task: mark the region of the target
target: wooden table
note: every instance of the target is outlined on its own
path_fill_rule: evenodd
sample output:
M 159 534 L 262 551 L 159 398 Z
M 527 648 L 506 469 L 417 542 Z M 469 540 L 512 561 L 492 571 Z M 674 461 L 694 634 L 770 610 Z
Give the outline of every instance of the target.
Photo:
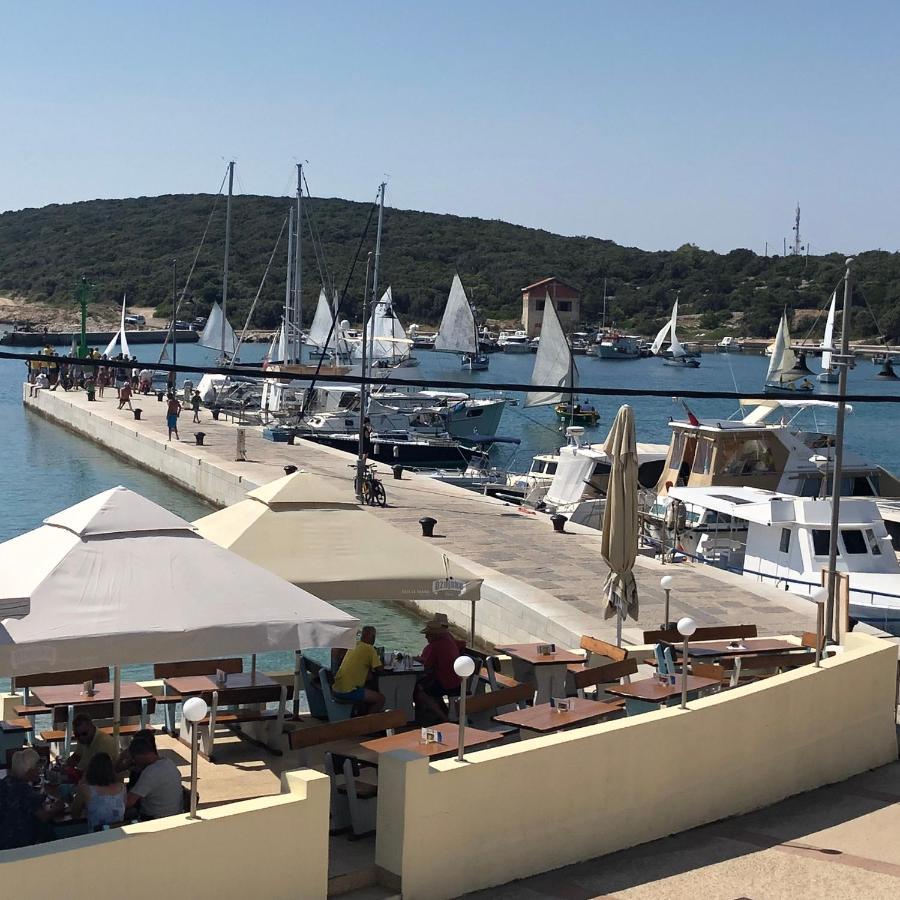
M 166 679 L 166 685 L 175 693 L 183 695 L 196 695 L 211 694 L 215 691 L 222 695 L 231 690 L 251 688 L 273 688 L 273 699 L 277 701 L 280 685 L 262 672 L 248 673 L 242 673 L 227 674 L 224 684 L 217 683 L 214 675 L 179 676 Z
M 675 685 L 661 682 L 656 678 L 643 679 L 626 684 L 605 687 L 606 693 L 631 699 L 660 704 L 682 694 L 682 675 L 678 672 Z M 709 678 L 687 675 L 687 689 L 690 693 L 720 684 L 720 680 Z
M 542 644 L 532 643 L 530 644 L 511 644 L 496 647 L 497 651 L 509 655 L 512 660 L 514 678 L 520 682 L 534 682 L 536 687 L 535 696 L 535 704 L 547 703 L 554 697 L 566 697 L 567 665 L 574 663 L 584 663 L 584 656 L 564 649 L 558 649 L 553 654 L 539 654 L 536 649 Z
M 422 743 L 421 738 L 421 730 L 417 729 L 364 742 L 360 746 L 371 753 L 379 754 L 401 749 L 408 750 L 433 759 L 451 756 L 457 753 L 459 737 L 458 725 L 454 723 L 443 723 L 434 727 L 443 734 L 443 741 L 439 743 Z M 465 728 L 465 750 L 501 741 L 505 735 L 498 732 L 490 732 L 469 727 Z
M 549 704 L 541 704 L 522 710 L 518 710 L 493 716 L 494 721 L 518 727 L 525 730 L 543 733 L 548 733 L 587 723 L 621 711 L 621 705 L 579 698 L 569 698 L 570 709 L 566 711 L 559 711 Z
M 735 640 L 704 641 L 695 643 L 689 643 L 688 650 L 688 655 L 693 658 L 747 655 L 796 652 L 806 649 L 801 646 L 783 639 L 771 638 L 748 638 Z M 675 650 L 680 650 L 676 643 Z
M 78 706 L 97 703 L 113 703 L 113 683 L 95 683 L 93 694 L 89 695 L 83 694 L 83 684 L 67 685 L 38 686 L 31 689 L 32 696 L 43 706 L 52 708 L 59 707 Z M 130 700 L 140 700 L 152 698 L 152 694 L 140 685 L 132 682 L 122 682 L 120 686 L 120 697 L 121 701 Z

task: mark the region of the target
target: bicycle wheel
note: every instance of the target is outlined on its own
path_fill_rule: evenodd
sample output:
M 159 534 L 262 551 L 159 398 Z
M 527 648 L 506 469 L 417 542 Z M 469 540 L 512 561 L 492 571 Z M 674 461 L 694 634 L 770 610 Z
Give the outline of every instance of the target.
M 380 481 L 376 480 L 372 482 L 372 488 L 371 492 L 372 498 L 372 505 L 377 505 L 383 508 L 386 506 L 386 493 L 383 485 Z
M 372 505 L 372 494 L 370 481 L 366 479 L 362 483 L 360 489 L 360 495 L 362 502 L 366 505 Z

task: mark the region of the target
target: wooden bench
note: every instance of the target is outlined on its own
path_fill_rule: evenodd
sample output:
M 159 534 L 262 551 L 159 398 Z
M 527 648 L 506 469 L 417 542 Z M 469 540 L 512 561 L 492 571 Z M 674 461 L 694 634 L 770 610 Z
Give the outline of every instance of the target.
M 691 642 L 719 640 L 733 640 L 758 637 L 756 625 L 745 625 L 699 627 L 690 638 Z M 661 642 L 676 644 L 683 642 L 684 638 L 674 627 L 670 629 L 656 630 L 643 632 L 643 640 L 645 644 L 655 644 Z
M 731 686 L 760 680 L 782 672 L 815 663 L 815 651 L 782 654 L 760 655 L 745 657 L 721 657 L 718 665 L 726 672 L 730 673 Z M 696 671 L 696 666 L 692 663 L 692 671 Z
M 93 667 L 77 670 L 73 670 L 17 676 L 13 679 L 15 690 L 23 689 L 24 705 L 14 707 L 17 716 L 30 715 L 45 715 L 51 713 L 52 709 L 42 706 L 35 706 L 30 703 L 30 689 L 36 687 L 82 684 L 87 681 L 91 681 L 97 684 L 110 682 L 109 667 Z
M 514 682 L 510 685 L 466 698 L 466 719 L 468 724 L 481 730 L 501 732 L 510 735 L 518 732 L 518 728 L 494 722 L 493 717 L 497 714 L 519 708 L 522 704 L 534 698 L 535 686 L 532 682 Z M 459 698 L 451 698 L 451 720 L 459 722 Z
M 408 724 L 405 710 L 395 709 L 330 723 L 287 731 L 288 746 L 293 750 L 300 750 L 305 765 L 307 749 L 321 745 L 332 745 L 325 755 L 325 770 L 329 778 L 331 793 L 331 816 L 330 833 L 335 834 L 350 830 L 352 839 L 370 834 L 374 829 L 377 793 L 377 784 L 360 779 L 361 767 L 366 766 L 377 770 L 377 756 L 366 751 L 353 742 L 357 739 L 384 731 L 390 734 Z
M 618 685 L 623 678 L 628 679 L 638 671 L 637 659 L 629 658 L 604 665 L 587 668 L 573 674 L 574 689 L 579 697 L 583 697 L 585 689 L 589 687 L 596 687 L 596 698 L 601 699 L 605 702 L 616 702 L 616 699 L 610 699 L 603 697 L 605 685 Z
M 61 743 L 67 740 L 67 731 L 71 726 L 70 715 L 87 714 L 93 720 L 109 720 L 114 718 L 114 703 L 106 701 L 99 701 L 95 703 L 80 704 L 77 708 L 60 706 L 53 709 L 53 728 L 40 732 L 40 739 L 48 743 Z M 140 723 L 121 723 L 119 730 L 119 735 L 129 735 L 145 729 L 150 729 L 149 718 L 155 708 L 155 697 L 139 700 L 123 700 L 120 704 L 120 715 L 121 719 L 132 718 L 140 718 Z M 105 734 L 113 734 L 114 725 L 98 726 Z

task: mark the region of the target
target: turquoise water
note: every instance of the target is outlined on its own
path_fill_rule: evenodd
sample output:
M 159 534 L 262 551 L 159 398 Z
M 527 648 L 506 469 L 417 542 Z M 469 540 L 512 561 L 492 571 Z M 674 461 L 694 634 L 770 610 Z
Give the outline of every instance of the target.
M 25 363 L 0 360 L 0 433 L 4 434 L 0 490 L 4 513 L 0 520 L 0 541 L 38 526 L 45 516 L 120 483 L 150 498 L 190 521 L 210 511 L 210 507 L 197 497 L 75 435 L 24 410 L 20 398 Z M 642 387 L 670 391 L 673 398 L 684 389 L 758 391 L 763 382 L 768 360 L 758 354 L 705 354 L 700 369 L 688 370 L 665 366 L 655 359 L 620 362 L 581 357 L 578 361 L 582 385 Z M 900 471 L 900 409 L 889 405 L 857 404 L 847 423 L 847 445 L 895 472 Z M 534 356 L 493 354 L 489 373 L 462 372 L 455 356 L 419 351 L 420 367 L 403 370 L 411 378 L 431 377 L 470 382 L 476 392 L 479 381 L 529 382 Z M 554 450 L 563 441 L 555 415 L 550 408 L 524 409 L 519 406 L 506 409 L 499 433 L 522 439 L 511 467 L 527 470 L 532 454 Z M 401 608 L 358 602 L 343 607 L 379 629 L 378 644 L 412 652 L 422 645 L 419 620 Z M 634 407 L 639 441 L 668 443 L 668 418 L 684 416 L 683 408 L 671 398 L 634 397 L 626 400 Z M 882 382 L 873 378 L 877 368 L 862 360 L 850 376 L 850 391 L 880 395 L 900 392 L 900 382 Z M 602 439 L 621 402 L 615 397 L 596 398 L 602 422 L 587 435 L 596 441 Z M 734 411 L 730 400 L 692 401 L 688 404 L 699 417 L 725 417 Z M 179 361 L 214 364 L 214 353 L 196 345 L 181 345 Z M 271 654 L 260 662 L 265 668 L 292 668 L 290 654 Z M 241 356 L 246 363 L 261 360 L 266 348 L 262 343 L 244 346 Z M 833 427 L 833 412 L 818 413 L 806 421 L 826 431 Z M 160 348 L 151 345 L 135 348 L 142 359 L 155 362 Z M 833 396 L 837 386 L 818 386 L 816 396 Z M 497 455 L 507 460 L 513 451 L 500 450 Z M 146 676 L 147 669 L 136 669 L 128 674 Z

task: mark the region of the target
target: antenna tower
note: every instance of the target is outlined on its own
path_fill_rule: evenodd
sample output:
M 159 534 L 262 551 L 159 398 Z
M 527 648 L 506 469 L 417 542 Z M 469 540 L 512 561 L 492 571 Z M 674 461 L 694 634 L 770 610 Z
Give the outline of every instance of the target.
M 792 255 L 800 255 L 804 249 L 801 244 L 800 229 L 800 207 L 798 202 L 795 214 L 795 223 L 793 229 L 794 238 L 791 251 Z

